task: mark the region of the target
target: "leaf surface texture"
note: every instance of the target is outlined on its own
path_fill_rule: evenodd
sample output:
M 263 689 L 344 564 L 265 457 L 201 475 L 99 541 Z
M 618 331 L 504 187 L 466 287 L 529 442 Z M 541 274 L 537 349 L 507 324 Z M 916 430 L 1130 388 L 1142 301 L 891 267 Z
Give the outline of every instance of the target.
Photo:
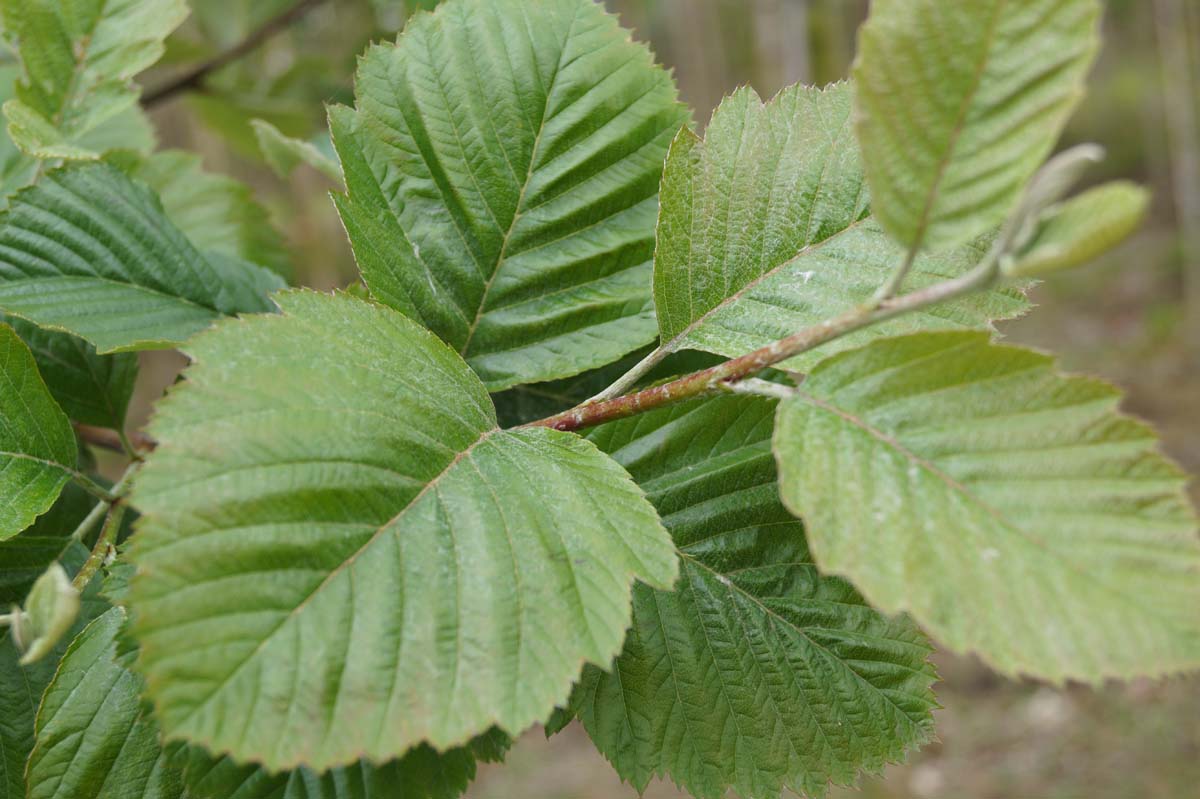
M 589 666 L 572 705 L 601 751 L 640 792 L 654 775 L 668 775 L 695 796 L 720 798 L 731 788 L 743 797 L 778 797 L 783 787 L 811 795 L 822 795 L 830 782 L 849 785 L 861 771 L 877 771 L 932 735 L 933 675 L 927 640 L 908 619 L 889 619 L 869 607 L 844 579 L 820 575 L 809 554 L 802 526 L 780 503 L 770 444 L 775 402 L 757 398 L 721 398 L 665 409 L 599 428 L 591 437 L 634 475 L 660 513 L 678 548 L 682 573 L 673 593 L 640 586 L 635 590 L 633 626 L 610 673 Z
M 1031 350 L 990 344 L 985 333 L 940 333 L 893 338 L 833 357 L 808 375 L 799 397 L 780 407 L 775 436 L 783 499 L 804 520 L 816 561 L 824 570 L 849 577 L 873 604 L 887 612 L 909 611 L 935 638 L 956 651 L 974 651 L 1004 674 L 1027 674 L 1057 681 L 1164 674 L 1200 665 L 1200 550 L 1196 518 L 1183 493 L 1182 473 L 1157 452 L 1155 436 L 1144 424 L 1117 413 L 1118 391 L 1098 380 L 1059 375 L 1051 358 Z
M 219 254 L 203 255 L 166 216 L 157 197 L 144 185 L 133 181 L 115 167 L 105 164 L 85 164 L 52 171 L 14 197 L 0 221 L 0 308 L 44 327 L 66 331 L 87 339 L 101 352 L 173 347 L 225 315 L 272 310 L 267 293 L 283 286 L 282 280 L 263 268 Z
M 673 549 L 653 509 L 620 466 L 578 436 L 544 429 L 500 431 L 486 389 L 459 356 L 414 322 L 387 308 L 344 295 L 293 292 L 275 295 L 285 314 L 222 324 L 185 348 L 195 361 L 183 386 L 164 401 L 150 431 L 161 442 L 136 483 L 134 502 L 144 514 L 131 554 L 138 567 L 129 596 L 150 693 L 166 733 L 279 770 L 304 764 L 318 771 L 360 759 L 389 760 L 424 740 L 439 748 L 463 744 L 494 725 L 514 734 L 549 715 L 566 697 L 584 662 L 607 663 L 619 650 L 629 618 L 633 578 L 666 588 L 677 573 Z
M 734 358 L 843 313 L 866 301 L 904 259 L 904 250 L 890 239 L 872 214 L 863 167 L 852 129 L 853 88 L 846 82 L 819 89 L 793 85 L 764 105 L 751 88 L 739 90 L 720 104 L 702 140 L 686 129 L 678 134 L 668 157 L 662 185 L 654 284 L 662 346 L 671 351 L 692 347 Z M 804 371 L 831 353 L 857 346 L 879 336 L 928 329 L 989 327 L 992 320 L 1020 315 L 1028 305 L 1018 289 L 1008 288 L 981 293 L 880 323 L 785 362 L 785 367 Z M 921 256 L 914 265 L 909 287 L 916 289 L 957 276 L 978 263 L 991 243 L 986 236 L 945 252 Z
M 876 0 L 859 34 L 858 56 L 853 72 L 857 87 L 857 133 L 865 158 L 875 212 L 882 226 L 905 245 L 939 250 L 969 241 L 1002 222 L 1028 181 L 1051 152 L 1066 121 L 1083 94 L 1084 79 L 1096 53 L 1101 3 L 1093 0 Z
M 356 79 L 357 109 L 333 108 L 331 122 L 349 193 L 336 199 L 362 273 L 374 296 L 425 324 L 463 355 L 491 390 L 570 376 L 611 362 L 653 340 L 654 316 L 649 290 L 658 187 L 667 146 L 686 117 L 669 74 L 653 64 L 652 55 L 593 0 L 459 0 L 413 18 L 395 46 L 375 46 L 361 60 Z

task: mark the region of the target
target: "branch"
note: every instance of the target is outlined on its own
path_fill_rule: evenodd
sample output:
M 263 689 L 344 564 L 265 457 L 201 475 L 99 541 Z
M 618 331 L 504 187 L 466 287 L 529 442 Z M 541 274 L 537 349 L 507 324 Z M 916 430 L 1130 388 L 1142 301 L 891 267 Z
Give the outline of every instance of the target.
M 300 0 L 294 6 L 269 19 L 230 49 L 217 55 L 166 84 L 146 92 L 141 101 L 143 108 L 152 108 L 183 92 L 201 88 L 208 76 L 251 52 L 271 37 L 283 31 L 299 20 L 325 0 Z
M 130 455 L 136 459 L 146 453 L 153 451 L 157 445 L 157 441 L 144 433 L 137 431 L 131 433 L 125 441 L 121 433 L 105 428 L 74 422 L 73 426 L 80 439 L 91 445 L 111 451 Z M 131 445 L 133 452 L 127 450 Z
M 99 503 L 88 516 L 88 520 L 99 513 L 107 513 L 104 524 L 88 558 L 74 577 L 72 584 L 77 591 L 82 592 L 108 557 L 116 542 L 125 511 L 124 499 L 128 491 L 132 479 L 136 474 L 141 464 L 134 462 L 127 470 L 112 490 L 113 497 L 111 501 Z
M 119 501 L 110 507 L 105 523 L 88 559 L 74 577 L 72 584 L 76 591 L 81 592 L 86 588 L 102 564 L 109 556 L 116 543 L 117 536 L 125 511 L 125 505 Z
M 856 307 L 837 317 L 799 332 L 746 355 L 667 383 L 624 396 L 584 404 L 559 414 L 531 423 L 526 427 L 545 427 L 566 431 L 574 431 L 625 418 L 665 406 L 728 389 L 731 385 L 744 380 L 771 366 L 808 351 L 842 336 L 887 319 L 955 298 L 987 286 L 996 280 L 1000 250 L 993 250 L 977 267 L 958 277 L 899 297 Z

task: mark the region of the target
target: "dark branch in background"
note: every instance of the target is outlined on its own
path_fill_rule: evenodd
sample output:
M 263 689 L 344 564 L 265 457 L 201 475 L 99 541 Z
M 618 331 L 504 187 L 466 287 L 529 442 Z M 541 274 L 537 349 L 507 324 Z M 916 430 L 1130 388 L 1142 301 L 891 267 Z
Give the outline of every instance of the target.
M 125 446 L 119 434 L 115 431 L 105 428 L 82 424 L 77 422 L 73 424 L 77 435 L 86 443 L 104 449 L 120 453 L 125 453 Z M 129 441 L 139 453 L 147 453 L 151 451 L 157 446 L 157 442 L 149 436 L 139 431 L 135 431 L 129 435 Z
M 200 64 L 173 80 L 144 94 L 141 102 L 143 107 L 148 109 L 156 106 L 183 92 L 201 89 L 208 76 L 251 52 L 271 37 L 285 30 L 325 0 L 299 0 L 294 6 L 269 19 L 233 47 Z

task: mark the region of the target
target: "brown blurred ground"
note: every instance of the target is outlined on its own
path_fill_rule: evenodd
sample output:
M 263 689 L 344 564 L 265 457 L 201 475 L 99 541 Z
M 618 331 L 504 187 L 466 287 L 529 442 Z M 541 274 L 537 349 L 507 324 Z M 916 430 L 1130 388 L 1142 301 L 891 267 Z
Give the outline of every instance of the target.
M 1036 289 L 1037 312 L 1003 329 L 1013 340 L 1058 351 L 1069 369 L 1099 373 L 1130 389 L 1128 409 L 1154 422 L 1164 433 L 1167 450 L 1194 473 L 1200 472 L 1200 179 L 1196 175 L 1200 137 L 1192 134 L 1200 98 L 1200 0 L 1109 0 L 1105 50 L 1084 105 L 1067 133 L 1067 142 L 1099 141 L 1110 157 L 1092 178 L 1130 177 L 1153 187 L 1156 199 L 1152 218 L 1139 236 L 1095 268 L 1057 277 Z M 1060 690 L 997 679 L 973 661 L 940 655 L 940 743 L 861 785 L 863 797 L 943 797 L 947 799 L 1187 799 L 1200 796 L 1200 678 Z M 355 269 L 321 177 L 303 170 L 284 182 L 264 171 L 236 118 L 242 109 L 267 117 L 293 135 L 309 135 L 320 129 L 322 100 L 349 101 L 353 56 L 371 39 L 391 38 L 384 28 L 399 19 L 401 3 L 388 0 L 330 0 L 293 31 L 275 39 L 250 60 L 218 76 L 212 96 L 173 103 L 154 113 L 164 132 L 164 144 L 203 151 L 209 168 L 233 174 L 253 184 L 293 246 L 299 283 L 328 288 L 352 280 Z M 746 82 L 766 97 L 794 81 L 821 83 L 843 77 L 853 56 L 853 33 L 866 8 L 866 0 L 610 0 L 608 4 L 671 66 L 701 125 L 723 94 Z M 603 799 L 632 796 L 575 725 L 548 742 L 538 730 L 522 738 L 504 765 L 485 767 L 470 799 Z M 235 42 L 246 28 L 294 0 L 194 0 L 200 12 L 167 59 L 188 64 L 204 52 L 196 42 Z M 178 368 L 177 356 L 153 356 L 145 365 L 160 378 L 147 380 L 137 405 L 141 414 Z M 669 784 L 654 783 L 645 794 L 653 799 L 680 796 Z M 170 62 L 148 84 L 172 71 Z

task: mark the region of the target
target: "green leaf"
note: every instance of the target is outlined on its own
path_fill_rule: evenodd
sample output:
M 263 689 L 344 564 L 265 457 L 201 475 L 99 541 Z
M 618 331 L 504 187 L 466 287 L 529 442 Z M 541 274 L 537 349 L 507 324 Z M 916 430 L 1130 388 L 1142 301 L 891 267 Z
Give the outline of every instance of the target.
M 1012 263 L 1004 265 L 1006 273 L 1018 277 L 1035 276 L 1084 264 L 1115 247 L 1135 232 L 1145 215 L 1150 201 L 1149 193 L 1143 188 L 1127 181 L 1116 181 L 1088 191 L 1065 202 L 1047 213 L 1027 247 Z
M 10 606 L 23 604 L 34 583 L 53 562 L 60 560 L 74 547 L 79 546 L 71 536 L 78 525 L 91 511 L 98 501 L 75 483 L 68 483 L 52 507 L 19 535 L 0 541 L 0 606 L 6 613 Z
M 106 605 L 94 598 L 94 588 L 84 592 L 82 611 L 73 631 L 62 641 L 51 655 L 32 665 L 21 666 L 18 662 L 20 656 L 10 635 L 0 633 L 0 799 L 26 799 L 25 766 L 34 744 L 34 721 L 38 705 L 45 689 L 55 675 L 59 660 L 69 641 L 89 622 L 105 610 Z M 69 571 L 75 571 L 88 555 L 87 549 L 77 542 L 69 546 L 62 559 Z M 0 544 L 4 547 L 21 540 L 22 536 Z
M 161 57 L 164 38 L 186 18 L 187 8 L 183 0 L 79 0 L 67 4 L 58 0 L 0 0 L 0 9 L 7 38 L 20 57 L 23 73 L 15 98 L 4 104 L 4 111 L 9 120 L 9 134 L 23 151 L 39 157 L 87 157 L 96 153 L 79 144 L 86 134 L 135 104 L 140 91 L 131 79 Z
M 379 797 L 396 797 L 400 799 L 454 799 L 463 794 L 475 775 L 477 760 L 499 760 L 508 746 L 508 738 L 495 732 L 479 737 L 469 745 L 438 754 L 431 746 L 423 744 L 411 750 L 401 758 L 382 765 L 374 765 L 366 761 L 318 775 L 307 768 L 272 775 L 260 766 L 238 765 L 228 757 L 214 760 L 196 746 L 187 749 L 184 770 L 189 799 L 375 799 Z
M 194 360 L 183 385 L 162 402 L 149 431 L 161 442 L 137 480 L 133 501 L 144 514 L 130 552 L 138 567 L 129 598 L 150 692 L 166 734 L 278 770 L 304 765 L 318 772 L 366 757 L 378 763 L 398 756 L 424 740 L 439 749 L 462 744 L 494 725 L 512 734 L 544 718 L 565 699 L 584 662 L 607 663 L 619 650 L 630 615 L 630 589 L 635 578 L 666 588 L 676 576 L 675 555 L 652 507 L 622 469 L 580 437 L 544 428 L 500 431 L 486 389 L 458 356 L 416 323 L 385 307 L 343 295 L 289 292 L 276 295 L 284 314 L 221 324 L 184 348 Z
M 72 333 L 92 342 L 101 353 L 176 346 L 223 315 L 268 311 L 273 308 L 265 293 L 284 284 L 262 267 L 200 253 L 166 217 L 156 196 L 145 186 L 132 181 L 118 169 L 106 164 L 83 164 L 48 172 L 36 185 L 17 194 L 0 221 L 0 309 L 45 327 Z
M 341 168 L 337 161 L 318 149 L 313 143 L 284 135 L 276 126 L 263 119 L 253 119 L 251 123 L 264 158 L 275 173 L 284 178 L 288 177 L 295 168 L 303 164 L 313 167 L 339 185 L 344 184 Z
M 122 429 L 138 372 L 137 356 L 131 353 L 99 356 L 93 346 L 73 335 L 44 329 L 17 317 L 7 317 L 0 312 L 0 321 L 12 327 L 31 350 L 39 371 L 54 399 L 71 419 L 86 424 L 116 429 Z
M 27 765 L 28 799 L 101 799 L 105 797 L 138 797 L 142 799 L 177 799 L 184 795 L 180 774 L 168 763 L 168 757 L 159 746 L 157 726 L 141 698 L 142 680 L 128 669 L 130 655 L 118 657 L 118 636 L 124 624 L 125 612 L 114 607 L 90 624 L 69 646 L 37 712 L 36 741 Z
M 858 58 L 852 71 L 857 85 L 857 134 L 863 150 L 875 212 L 882 226 L 905 246 L 942 250 L 968 241 L 1001 223 L 1018 199 L 1025 184 L 1051 152 L 1066 121 L 1083 94 L 1084 79 L 1097 50 L 1100 3 L 1096 0 L 891 0 L 876 0 L 859 34 Z
M 759 398 L 718 398 L 664 409 L 596 429 L 590 437 L 630 471 L 656 506 L 679 548 L 682 575 L 673 592 L 635 588 L 634 625 L 610 674 L 589 666 L 572 705 L 600 750 L 640 793 L 654 775 L 668 775 L 693 795 L 718 799 L 730 788 L 745 797 L 778 797 L 783 788 L 821 796 L 829 783 L 850 784 L 862 770 L 875 771 L 930 738 L 933 669 L 926 659 L 930 648 L 921 633 L 907 619 L 888 619 L 868 606 L 844 580 L 819 574 L 809 555 L 802 527 L 780 503 L 770 442 L 776 403 Z
M 230 177 L 204 171 L 200 155 L 177 150 L 165 150 L 141 159 L 127 167 L 127 172 L 136 179 L 145 182 L 158 194 L 167 217 L 201 250 L 253 262 L 285 274 L 290 271 L 290 260 L 279 233 L 272 226 L 267 211 L 255 200 L 248 186 Z
M 77 455 L 75 436 L 67 417 L 55 402 L 38 371 L 33 355 L 10 326 L 0 323 L 0 540 L 10 537 L 31 525 L 37 517 L 51 507 L 70 478 Z
M 80 593 L 73 587 L 71 579 L 60 564 L 53 562 L 35 582 L 26 600 L 23 612 L 15 614 L 12 623 L 12 638 L 23 653 L 20 664 L 24 666 L 41 660 L 51 653 L 72 627 L 81 610 Z
M 671 147 L 662 184 L 654 290 L 663 350 L 672 351 L 691 347 L 734 358 L 837 315 L 869 299 L 904 258 L 904 250 L 889 239 L 871 214 L 860 155 L 851 132 L 853 88 L 844 82 L 821 90 L 794 85 L 765 105 L 749 87 L 736 92 L 717 108 L 702 140 L 685 129 Z M 988 327 L 991 320 L 1018 316 L 1028 305 L 1018 289 L 1009 288 L 978 294 L 879 324 L 786 362 L 785 367 L 804 371 L 828 354 L 862 344 L 878 336 L 933 328 Z M 991 243 L 987 237 L 950 251 L 917 258 L 911 279 L 914 289 L 961 274 L 979 261 Z
M 659 177 L 669 141 L 686 119 L 669 74 L 652 63 L 652 56 L 592 0 L 546 0 L 533 7 L 522 0 L 450 0 L 433 13 L 415 16 L 395 46 L 374 46 L 361 61 L 356 80 L 357 111 L 334 107 L 330 125 L 345 173 L 349 193 L 336 199 L 363 275 L 374 296 L 424 324 L 460 352 L 491 390 L 565 377 L 612 362 L 654 339 L 654 318 L 649 289 Z
M 82 137 L 81 144 L 89 156 L 96 152 L 102 152 L 115 148 L 138 151 L 149 151 L 155 147 L 154 132 L 147 117 L 138 106 L 132 106 Z M 0 129 L 0 209 L 7 207 L 7 197 L 19 188 L 32 182 L 37 172 L 39 163 L 37 159 L 22 152 L 12 141 L 5 130 Z M 0 68 L 0 106 L 13 98 L 16 92 L 16 83 L 20 73 L 20 66 L 13 64 L 2 64 Z
M 1120 393 L 1102 381 L 1059 375 L 1051 358 L 1029 350 L 990 344 L 985 333 L 938 333 L 890 339 L 829 359 L 810 374 L 799 397 L 780 406 L 775 437 L 784 502 L 805 520 L 812 550 L 822 570 L 851 578 L 871 603 L 887 612 L 909 611 L 935 637 L 954 650 L 976 652 L 1001 672 L 1063 680 L 1164 674 L 1200 665 L 1200 551 L 1196 518 L 1183 495 L 1181 472 L 1156 452 L 1153 431 L 1116 411 Z

